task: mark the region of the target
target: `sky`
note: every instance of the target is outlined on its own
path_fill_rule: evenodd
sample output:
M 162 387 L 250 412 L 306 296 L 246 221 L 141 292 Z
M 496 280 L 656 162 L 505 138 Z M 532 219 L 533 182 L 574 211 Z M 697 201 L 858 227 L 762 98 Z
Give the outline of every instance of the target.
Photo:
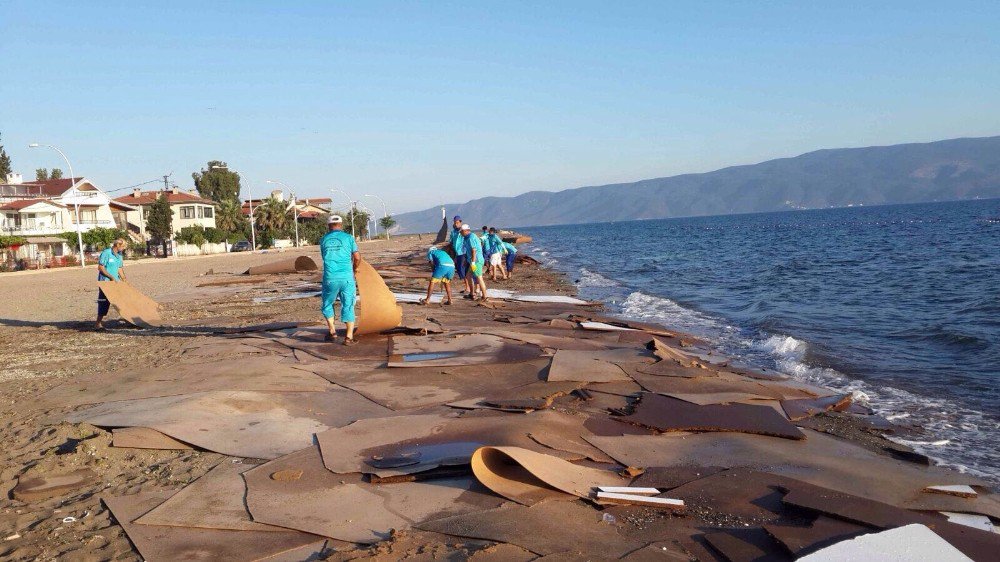
M 55 151 L 26 147 L 31 141 L 56 145 L 68 155 L 77 174 L 89 177 L 106 190 L 118 190 L 168 174 L 183 189 L 193 188 L 191 174 L 218 158 L 240 173 L 256 197 L 274 187 L 264 180 L 282 180 L 301 197 L 329 197 L 333 187 L 378 209 L 379 203 L 362 195 L 380 195 L 395 214 L 486 196 L 509 196 L 533 190 L 557 190 L 706 171 L 825 149 L 1000 135 L 1000 2 L 584 2 L 368 2 L 68 2 L 0 0 L 0 135 L 16 171 L 33 178 L 35 167 L 66 168 Z

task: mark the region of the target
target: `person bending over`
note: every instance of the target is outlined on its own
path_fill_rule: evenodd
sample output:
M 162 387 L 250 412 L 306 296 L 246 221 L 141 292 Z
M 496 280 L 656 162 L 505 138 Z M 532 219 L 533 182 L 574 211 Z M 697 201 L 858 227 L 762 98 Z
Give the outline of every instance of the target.
M 336 341 L 337 337 L 334 314 L 334 302 L 339 299 L 341 306 L 341 319 L 346 325 L 344 345 L 354 345 L 356 286 L 355 276 L 361 259 L 354 237 L 343 231 L 343 219 L 337 215 L 331 215 L 328 220 L 328 233 L 322 237 L 319 244 L 323 262 L 322 299 L 321 311 L 327 323 L 328 328 L 327 341 Z
M 501 241 L 505 251 L 505 273 L 504 280 L 508 279 L 511 277 L 515 264 L 517 249 L 513 244 Z
M 433 288 L 435 284 L 440 284 L 443 288 L 446 295 L 445 305 L 452 305 L 452 299 L 450 283 L 455 273 L 455 264 L 451 257 L 444 251 L 436 246 L 431 246 L 428 253 L 428 259 L 432 265 L 432 276 L 428 283 L 426 298 L 422 300 L 422 304 L 426 305 L 430 303 Z
M 497 229 L 494 227 L 489 229 L 489 233 L 484 241 L 484 245 L 489 249 L 486 252 L 488 256 L 489 270 L 492 280 L 496 281 L 500 278 L 506 278 L 503 269 L 503 257 L 504 251 L 503 242 L 498 234 Z
M 98 259 L 98 281 L 109 281 L 122 282 L 126 281 L 123 263 L 124 252 L 127 245 L 125 239 L 117 238 L 110 247 L 103 250 Z M 103 320 L 110 310 L 110 303 L 100 288 L 97 301 L 98 305 L 97 317 L 94 330 L 104 330 Z

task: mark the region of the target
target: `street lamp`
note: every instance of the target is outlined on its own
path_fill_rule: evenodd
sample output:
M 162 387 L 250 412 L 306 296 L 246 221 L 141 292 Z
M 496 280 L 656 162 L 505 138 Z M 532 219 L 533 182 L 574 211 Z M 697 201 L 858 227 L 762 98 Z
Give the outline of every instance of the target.
M 383 209 L 383 217 L 388 218 L 387 208 L 385 203 L 383 199 L 379 196 L 370 194 L 366 194 L 365 197 L 370 197 L 375 198 L 381 202 Z M 384 228 L 387 239 L 387 242 L 390 238 L 390 236 L 388 228 Z
M 356 237 L 354 223 L 356 212 L 356 202 L 347 193 L 342 190 L 335 188 L 330 188 L 331 193 L 338 192 L 345 196 L 348 200 L 351 206 L 352 215 L 351 217 L 352 237 Z M 331 205 L 332 208 L 332 202 Z
M 358 205 L 364 213 L 365 212 L 368 216 L 368 227 L 369 225 L 368 234 L 368 239 L 370 242 L 373 229 L 370 227 L 374 226 L 375 219 L 375 215 L 373 211 L 364 204 L 359 202 Z
M 237 173 L 243 178 L 247 179 L 247 188 L 249 208 L 249 217 L 251 228 L 251 243 L 252 245 L 251 252 L 256 252 L 255 229 L 255 219 L 253 213 L 252 193 L 250 187 L 250 180 L 245 175 Z M 227 170 L 229 169 L 227 165 L 214 165 L 209 168 L 212 169 L 223 169 Z
M 298 221 L 297 202 L 295 199 L 294 193 L 291 192 L 291 188 L 282 182 L 275 180 L 266 180 L 265 179 L 266 183 L 279 185 L 286 189 L 288 189 L 291 195 L 292 201 L 292 205 L 294 213 L 295 227 L 295 246 L 299 248 L 299 234 Z
M 82 237 L 82 227 L 80 219 L 79 202 L 79 198 L 77 195 L 74 199 L 75 214 L 77 229 L 78 244 L 80 255 L 80 266 L 85 268 L 85 255 Z M 66 162 L 69 169 L 71 185 L 75 185 L 75 176 L 70 161 L 60 149 L 52 145 L 37 143 L 29 143 L 29 148 L 49 147 L 59 153 Z

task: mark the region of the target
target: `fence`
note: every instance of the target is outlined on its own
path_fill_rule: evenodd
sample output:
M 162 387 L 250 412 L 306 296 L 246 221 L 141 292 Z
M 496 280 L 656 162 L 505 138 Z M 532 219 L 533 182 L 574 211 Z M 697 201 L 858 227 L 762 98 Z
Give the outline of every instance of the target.
M 175 255 L 180 256 L 189 256 L 225 253 L 229 251 L 227 243 L 205 243 L 199 246 L 192 244 L 177 244 L 175 247 Z

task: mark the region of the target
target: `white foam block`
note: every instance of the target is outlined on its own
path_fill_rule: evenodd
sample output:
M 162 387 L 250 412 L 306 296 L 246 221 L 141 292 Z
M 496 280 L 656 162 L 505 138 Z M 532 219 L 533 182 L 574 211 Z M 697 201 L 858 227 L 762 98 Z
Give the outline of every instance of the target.
M 597 488 L 598 492 L 625 494 L 648 496 L 658 495 L 660 492 L 657 488 L 641 487 L 615 486 L 601 486 Z
M 683 510 L 685 505 L 683 500 L 667 498 L 662 498 L 631 494 L 600 492 L 597 493 L 597 499 L 607 503 L 637 505 L 666 508 L 674 510 Z
M 622 327 L 600 322 L 585 321 L 580 323 L 580 326 L 585 329 L 601 331 L 635 331 L 634 329 L 626 327 Z
M 991 532 L 997 532 L 997 528 L 993 524 L 989 517 L 984 515 L 962 513 L 950 512 L 939 512 L 947 517 L 949 522 L 963 525 L 974 528 Z
M 925 487 L 923 492 L 948 494 L 962 497 L 973 498 L 977 497 L 978 493 L 970 486 L 966 485 L 935 485 Z
M 799 562 L 837 562 L 854 561 L 877 562 L 971 562 L 970 558 L 965 555 L 925 526 L 920 524 L 913 524 L 881 532 L 864 535 L 840 542 L 799 559 Z

